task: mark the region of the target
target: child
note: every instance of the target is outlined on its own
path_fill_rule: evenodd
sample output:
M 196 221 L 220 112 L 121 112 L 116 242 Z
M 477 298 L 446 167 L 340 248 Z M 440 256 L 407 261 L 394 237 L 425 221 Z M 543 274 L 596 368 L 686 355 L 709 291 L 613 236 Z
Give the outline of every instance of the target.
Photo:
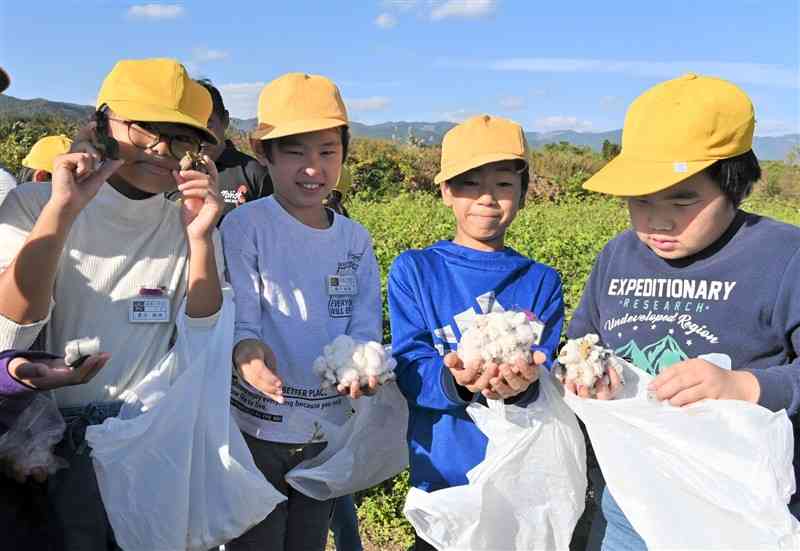
M 50 181 L 53 170 L 53 162 L 57 156 L 65 154 L 70 150 L 72 143 L 71 139 L 62 135 L 56 135 L 54 136 L 46 136 L 38 140 L 33 146 L 21 163 L 24 168 L 20 172 L 18 178 L 18 182 L 41 182 Z
M 412 485 L 428 492 L 467 483 L 466 473 L 484 459 L 487 440 L 467 415 L 466 408 L 474 400 L 503 399 L 524 407 L 537 397 L 538 366 L 549 366 L 560 337 L 563 320 L 562 286 L 557 271 L 523 256 L 504 244 L 506 231 L 523 204 L 528 184 L 527 144 L 521 127 L 509 120 L 484 115 L 471 118 L 449 131 L 443 139 L 441 169 L 434 181 L 440 185 L 444 204 L 452 209 L 457 226 L 453 241 L 441 241 L 425 249 L 405 252 L 396 259 L 389 274 L 388 295 L 394 356 L 397 360 L 398 383 L 408 402 L 410 415 L 408 433 Z M 453 350 L 475 315 L 516 308 L 530 311 L 545 325 L 539 344 L 547 355 L 537 351 L 531 364 L 502 365 L 474 362 L 464 365 Z M 417 537 L 416 549 L 430 549 L 427 543 Z
M 800 247 L 800 228 L 748 213 L 738 208 L 760 176 L 759 164 L 751 149 L 754 127 L 753 106 L 744 92 L 727 81 L 691 74 L 653 86 L 632 103 L 626 116 L 621 154 L 584 184 L 586 189 L 627 198 L 632 228 L 610 241 L 599 255 L 567 333 L 573 338 L 596 332 L 603 343 L 656 377 L 651 388 L 659 398 L 679 407 L 705 399 L 736 399 L 757 403 L 773 411 L 786 409 L 795 427 L 795 471 L 798 459 L 797 411 L 800 404 Z M 606 489 L 601 508 L 607 522 L 603 549 L 643 549 L 647 548 Z M 611 397 L 620 385 L 617 378 L 600 390 L 603 398 Z M 587 397 L 589 390 L 567 382 L 568 389 Z
M 96 154 L 74 152 L 56 157 L 51 183 L 13 188 L 0 208 L 0 349 L 28 349 L 44 329 L 44 349 L 61 352 L 69 340 L 96 335 L 112 357 L 89 384 L 63 387 L 53 393 L 69 426 L 58 451 L 71 465 L 49 479 L 51 524 L 63 532 L 64 548 L 92 551 L 114 548 L 113 537 L 98 490 L 89 449 L 83 437 L 85 428 L 119 412 L 121 394 L 138 384 L 169 350 L 175 327 L 174 320 L 183 299 L 192 324 L 213 325 L 223 300 L 220 284 L 221 256 L 215 225 L 222 209 L 212 162 L 207 158 L 210 174 L 197 171 L 179 171 L 179 159 L 188 151 L 199 153 L 204 141 L 216 141 L 205 125 L 211 111 L 211 99 L 203 87 L 189 79 L 184 68 L 172 59 L 120 60 L 102 83 L 97 102 L 96 125 L 83 133 L 97 142 L 116 143 L 116 160 L 112 150 L 102 164 Z M 165 199 L 164 193 L 178 187 L 188 201 L 181 207 Z M 156 306 L 150 319 L 143 319 L 138 309 L 146 303 Z
M 269 548 L 307 551 L 325 549 L 333 500 L 317 501 L 289 487 L 284 476 L 301 461 L 316 456 L 325 446 L 326 437 L 307 416 L 298 415 L 299 411 L 342 424 L 350 410 L 348 399 L 334 390 L 322 390 L 319 376 L 312 371 L 312 362 L 337 335 L 347 334 L 357 340 L 380 341 L 382 324 L 379 270 L 369 235 L 362 226 L 323 207 L 323 202 L 338 180 L 348 143 L 348 118 L 338 88 L 323 76 L 293 73 L 281 76 L 264 87 L 259 98 L 258 126 L 251 136 L 255 153 L 266 163 L 274 186 L 274 195 L 241 205 L 227 216 L 222 227 L 227 269 L 236 293 L 237 312 L 234 355 L 236 371 L 232 396 L 233 410 L 257 464 L 269 482 L 288 498 L 258 525 L 228 545 L 232 551 Z M 351 388 L 338 388 L 355 399 L 363 394 L 356 382 Z M 375 389 L 377 381 L 373 380 L 367 392 Z

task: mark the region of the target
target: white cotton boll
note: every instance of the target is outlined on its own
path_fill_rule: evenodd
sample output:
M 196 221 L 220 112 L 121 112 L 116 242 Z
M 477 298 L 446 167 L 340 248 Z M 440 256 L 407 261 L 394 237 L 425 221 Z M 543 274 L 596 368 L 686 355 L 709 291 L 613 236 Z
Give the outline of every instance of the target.
M 312 368 L 315 374 L 322 376 L 328 371 L 328 365 L 324 357 L 325 356 L 319 356 L 313 361 Z
M 609 369 L 614 369 L 622 380 L 622 364 L 612 350 L 605 349 L 597 345 L 599 341 L 599 336 L 595 334 L 588 334 L 583 337 L 569 340 L 560 351 L 558 361 L 564 368 L 565 379 L 573 380 L 580 385 L 589 387 L 591 396 L 595 394 L 598 381 L 607 380 Z
M 535 341 L 535 336 L 532 328 L 529 323 L 525 323 L 517 326 L 514 331 L 514 335 L 516 340 L 518 344 L 530 346 Z
M 530 323 L 526 314 L 522 312 L 514 312 L 512 317 L 511 324 L 515 327 L 527 326 Z
M 65 346 L 65 362 L 67 366 L 72 366 L 82 358 L 100 353 L 100 340 L 98 336 L 93 338 L 84 338 L 68 341 Z
M 379 343 L 372 341 L 365 342 L 357 341 L 346 335 L 340 335 L 323 348 L 323 355 L 317 358 L 312 366 L 313 370 L 321 377 L 323 387 L 339 384 L 350 386 L 354 381 L 361 386 L 368 385 L 370 376 L 376 377 L 382 382 L 394 378 L 393 370 L 396 366 L 396 362 L 385 348 Z
M 364 356 L 365 358 L 364 371 L 366 375 L 376 376 L 382 373 L 384 363 L 380 352 L 370 348 L 364 347 Z

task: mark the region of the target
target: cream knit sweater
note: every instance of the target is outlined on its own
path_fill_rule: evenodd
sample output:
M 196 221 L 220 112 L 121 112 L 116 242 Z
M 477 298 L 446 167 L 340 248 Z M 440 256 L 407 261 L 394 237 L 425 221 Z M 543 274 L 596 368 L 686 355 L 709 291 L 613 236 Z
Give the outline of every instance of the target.
M 176 314 L 186 292 L 188 277 L 188 245 L 178 206 L 159 195 L 143 200 L 129 200 L 108 185 L 103 185 L 96 196 L 77 218 L 70 232 L 62 254 L 55 283 L 49 317 L 31 325 L 20 325 L 0 315 L 0 350 L 12 348 L 25 349 L 32 345 L 42 329 L 46 328 L 46 350 L 62 355 L 66 341 L 82 337 L 100 337 L 103 350 L 111 353 L 111 359 L 90 383 L 57 390 L 55 394 L 60 406 L 84 405 L 92 401 L 117 399 L 122 392 L 138 383 L 168 351 Z M 0 270 L 5 269 L 13 260 L 28 235 L 50 194 L 50 184 L 30 184 L 15 187 L 0 207 Z M 129 300 L 138 296 L 142 287 L 164 287 L 171 304 L 171 323 L 129 323 Z M 219 273 L 223 274 L 223 259 L 218 233 L 214 233 L 214 244 Z M 204 325 L 213 324 L 217 316 L 194 320 L 190 323 Z

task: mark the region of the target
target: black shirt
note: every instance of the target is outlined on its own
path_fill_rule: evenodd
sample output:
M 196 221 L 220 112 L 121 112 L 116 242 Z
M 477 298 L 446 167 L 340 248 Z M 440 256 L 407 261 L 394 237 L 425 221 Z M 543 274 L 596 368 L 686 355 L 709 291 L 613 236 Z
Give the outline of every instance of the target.
M 224 208 L 218 226 L 229 212 L 241 204 L 272 194 L 273 188 L 267 169 L 254 158 L 236 149 L 234 145 L 230 140 L 225 140 L 226 147 L 215 163 L 219 175 L 218 182 L 220 192 L 224 202 Z M 174 201 L 181 197 L 180 191 L 176 190 L 168 193 L 167 197 Z

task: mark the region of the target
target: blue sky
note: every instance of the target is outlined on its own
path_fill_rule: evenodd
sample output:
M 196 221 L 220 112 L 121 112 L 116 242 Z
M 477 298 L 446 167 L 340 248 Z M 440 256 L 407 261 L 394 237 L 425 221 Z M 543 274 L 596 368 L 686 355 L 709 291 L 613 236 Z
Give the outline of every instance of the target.
M 264 83 L 287 71 L 301 71 L 328 75 L 340 86 L 353 120 L 369 123 L 397 120 L 431 121 L 458 120 L 482 112 L 514 118 L 528 130 L 545 131 L 564 129 L 599 131 L 620 128 L 629 102 L 654 83 L 691 71 L 727 78 L 746 89 L 756 105 L 758 135 L 775 135 L 800 132 L 800 3 L 796 0 L 638 0 L 576 1 L 503 0 L 219 1 L 155 2 L 68 0 L 42 2 L 0 1 L 0 63 L 13 76 L 8 95 L 92 104 L 103 78 L 118 58 L 174 57 L 185 63 L 194 76 L 210 77 L 221 89 L 232 115 L 244 118 L 255 116 L 257 94 Z

